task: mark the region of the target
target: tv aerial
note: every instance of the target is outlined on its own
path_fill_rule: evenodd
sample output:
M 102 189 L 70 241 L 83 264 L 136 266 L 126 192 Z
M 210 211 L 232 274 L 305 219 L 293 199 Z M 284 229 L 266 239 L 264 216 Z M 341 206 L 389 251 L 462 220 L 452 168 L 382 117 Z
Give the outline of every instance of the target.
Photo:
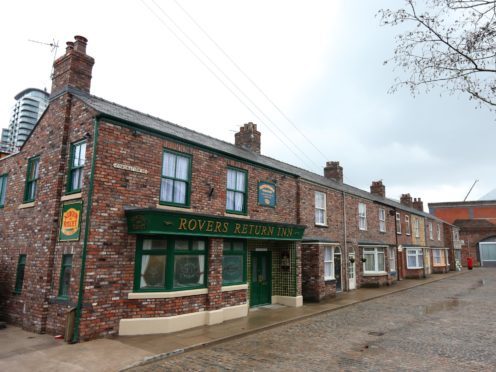
M 28 41 L 34 43 L 51 47 L 51 51 L 53 54 L 53 61 L 55 61 L 57 53 L 58 47 L 59 47 L 58 42 L 53 39 L 52 42 L 45 42 L 29 39 L 28 40 Z M 53 69 L 50 75 L 50 78 L 52 78 L 53 73 Z M 52 65 L 53 67 L 53 62 Z

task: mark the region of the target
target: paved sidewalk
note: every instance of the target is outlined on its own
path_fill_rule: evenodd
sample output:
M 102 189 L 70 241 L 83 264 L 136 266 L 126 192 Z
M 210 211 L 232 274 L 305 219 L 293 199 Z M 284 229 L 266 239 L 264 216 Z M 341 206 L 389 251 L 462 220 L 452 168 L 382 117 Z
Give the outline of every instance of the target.
M 189 330 L 166 335 L 124 336 L 98 340 L 71 345 L 67 344 L 48 335 L 42 335 L 26 332 L 17 327 L 9 326 L 0 332 L 0 370 L 5 371 L 118 371 L 176 354 L 236 338 L 348 306 L 412 288 L 421 285 L 463 274 L 469 272 L 465 271 L 434 275 L 426 279 L 401 281 L 390 287 L 376 288 L 365 288 L 339 294 L 334 298 L 318 303 L 305 303 L 304 307 L 294 308 L 277 305 L 273 305 L 250 310 L 248 317 L 229 321 L 218 325 L 200 327 Z

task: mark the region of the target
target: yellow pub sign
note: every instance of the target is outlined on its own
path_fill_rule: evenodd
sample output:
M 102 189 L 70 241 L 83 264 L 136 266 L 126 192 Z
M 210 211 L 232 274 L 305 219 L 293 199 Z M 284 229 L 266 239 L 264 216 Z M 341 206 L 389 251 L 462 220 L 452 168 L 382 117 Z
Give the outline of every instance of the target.
M 82 210 L 82 203 L 81 201 L 73 203 L 65 204 L 62 206 L 60 224 L 59 241 L 68 241 L 79 240 L 80 234 L 80 226 Z

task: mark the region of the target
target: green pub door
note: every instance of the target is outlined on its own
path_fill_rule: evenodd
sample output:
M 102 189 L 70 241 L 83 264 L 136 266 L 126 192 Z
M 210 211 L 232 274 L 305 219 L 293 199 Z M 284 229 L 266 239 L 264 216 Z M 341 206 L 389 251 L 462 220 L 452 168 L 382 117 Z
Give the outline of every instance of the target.
M 255 306 L 269 304 L 271 303 L 271 251 L 253 251 L 251 254 L 251 270 L 250 293 L 250 306 Z

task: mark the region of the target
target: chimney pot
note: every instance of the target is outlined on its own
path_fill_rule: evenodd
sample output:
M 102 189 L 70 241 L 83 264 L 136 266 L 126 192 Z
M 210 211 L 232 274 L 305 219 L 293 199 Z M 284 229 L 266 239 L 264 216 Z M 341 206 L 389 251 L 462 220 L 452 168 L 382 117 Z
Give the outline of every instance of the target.
M 88 41 L 85 37 L 77 35 L 73 38 L 75 38 L 75 42 L 74 45 L 75 45 L 74 49 L 79 52 L 85 54 L 86 54 L 86 49 L 87 41 Z
M 339 161 L 328 161 L 327 163 L 326 161 L 326 166 L 324 169 L 324 176 L 329 179 L 331 179 L 339 183 L 343 183 L 343 167 L 341 167 Z
M 385 196 L 385 185 L 383 185 L 382 180 L 378 180 L 380 181 L 373 181 L 370 187 L 370 193 L 376 195 L 380 196 L 384 198 Z
M 257 129 L 257 124 L 250 122 L 245 124 L 240 128 L 239 132 L 235 133 L 235 145 L 237 146 L 256 153 L 259 154 L 261 153 L 261 133 Z
M 82 36 L 75 36 L 75 41 L 70 41 L 66 43 L 66 53 L 55 61 L 53 65 L 52 85 L 51 94 L 52 96 L 56 94 L 66 87 L 69 86 L 86 92 L 90 92 L 92 70 L 94 63 L 94 59 L 86 54 L 87 39 Z
M 410 194 L 408 193 L 406 194 L 402 194 L 400 199 L 400 203 L 406 206 L 411 207 L 412 207 L 412 198 Z

